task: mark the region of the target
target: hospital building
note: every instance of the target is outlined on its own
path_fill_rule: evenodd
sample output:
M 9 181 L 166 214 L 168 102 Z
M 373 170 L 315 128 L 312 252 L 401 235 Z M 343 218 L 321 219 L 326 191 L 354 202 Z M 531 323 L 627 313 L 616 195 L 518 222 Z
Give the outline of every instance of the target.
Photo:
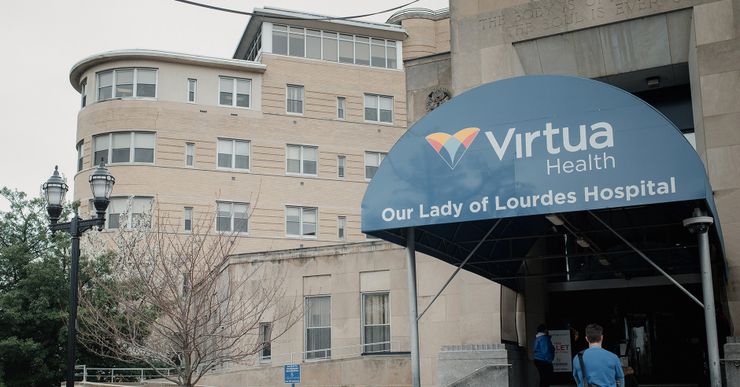
M 733 336 L 740 335 L 740 134 L 740 0 L 600 0 L 480 1 L 450 0 L 449 9 L 412 8 L 398 11 L 382 23 L 328 18 L 310 13 L 266 7 L 255 9 L 230 59 L 152 50 L 120 50 L 93 54 L 72 66 L 69 82 L 82 95 L 76 135 L 78 158 L 75 186 L 84 185 L 96 164 L 103 160 L 117 180 L 105 224 L 109 232 L 153 208 L 179 223 L 184 236 L 199 219 L 213 218 L 212 231 L 237 234 L 237 245 L 228 270 L 246 271 L 266 260 L 284 269 L 287 294 L 300 294 L 307 315 L 283 336 L 272 341 L 267 321 L 259 339 L 271 344 L 250 359 L 214 370 L 201 382 L 221 386 L 281 386 L 284 364 L 300 363 L 303 385 L 412 386 L 418 374 L 423 386 L 464 386 L 490 380 L 501 386 L 536 386 L 537 374 L 531 359 L 536 327 L 545 322 L 561 346 L 559 359 L 569 359 L 585 346 L 582 330 L 593 321 L 605 326 L 605 347 L 616 353 L 641 384 L 702 386 L 711 379 L 714 346 L 721 352 L 724 385 L 740 382 L 740 348 Z M 697 303 L 705 302 L 707 278 L 712 278 L 715 324 Z M 569 386 L 571 363 L 556 363 L 556 383 Z M 706 237 L 711 276 L 701 276 L 701 234 Z M 419 347 L 416 351 L 410 294 L 416 293 Z M 698 232 L 682 220 L 712 217 L 713 224 Z M 86 189 L 74 189 L 75 199 L 87 203 Z

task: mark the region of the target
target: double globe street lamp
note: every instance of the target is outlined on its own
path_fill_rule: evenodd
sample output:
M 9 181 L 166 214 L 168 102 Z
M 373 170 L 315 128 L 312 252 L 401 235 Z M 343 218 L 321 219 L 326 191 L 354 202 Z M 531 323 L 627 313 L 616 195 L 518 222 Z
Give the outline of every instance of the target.
M 90 187 L 93 195 L 93 201 L 97 217 L 85 220 L 81 219 L 78 215 L 78 205 L 73 206 L 74 214 L 70 222 L 58 223 L 63 209 L 64 198 L 68 190 L 68 186 L 59 174 L 57 165 L 52 176 L 41 186 L 47 201 L 47 210 L 51 224 L 49 229 L 53 232 L 64 231 L 70 234 L 72 242 L 70 276 L 70 300 L 69 309 L 66 387 L 74 387 L 76 352 L 75 354 L 77 318 L 78 290 L 79 242 L 80 235 L 90 229 L 97 226 L 98 230 L 102 230 L 105 223 L 105 216 L 115 179 L 101 163 L 89 178 Z

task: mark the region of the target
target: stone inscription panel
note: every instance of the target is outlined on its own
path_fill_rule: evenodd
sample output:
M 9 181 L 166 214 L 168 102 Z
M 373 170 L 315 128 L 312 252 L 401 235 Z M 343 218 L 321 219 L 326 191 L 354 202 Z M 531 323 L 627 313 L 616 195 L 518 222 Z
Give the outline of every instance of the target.
M 477 16 L 477 32 L 487 45 L 494 43 L 516 42 L 619 21 L 690 7 L 695 5 L 713 1 L 703 0 L 544 0 L 513 7 L 482 13 Z

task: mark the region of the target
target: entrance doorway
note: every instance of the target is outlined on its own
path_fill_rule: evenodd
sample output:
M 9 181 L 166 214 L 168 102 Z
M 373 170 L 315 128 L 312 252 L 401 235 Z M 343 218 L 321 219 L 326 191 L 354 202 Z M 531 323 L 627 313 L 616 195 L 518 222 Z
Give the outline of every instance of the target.
M 588 347 L 584 337 L 585 326 L 596 322 L 604 328 L 604 348 L 618 355 L 623 364 L 632 368 L 636 379 L 640 385 L 701 386 L 707 384 L 705 337 L 703 311 L 676 286 L 657 286 L 553 292 L 549 293 L 548 317 L 551 329 L 571 329 L 571 346 L 573 355 Z M 573 382 L 569 373 L 560 373 L 556 382 L 567 385 Z M 700 294 L 699 284 L 686 285 L 692 293 Z

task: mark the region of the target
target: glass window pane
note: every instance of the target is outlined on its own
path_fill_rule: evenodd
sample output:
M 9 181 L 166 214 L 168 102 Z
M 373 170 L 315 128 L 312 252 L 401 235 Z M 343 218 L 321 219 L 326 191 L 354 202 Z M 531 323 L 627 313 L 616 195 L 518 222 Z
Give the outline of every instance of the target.
M 140 148 L 134 148 L 134 162 L 153 163 L 154 161 L 154 149 Z
M 218 166 L 225 168 L 232 168 L 232 152 L 233 142 L 230 140 L 218 140 L 217 150 L 218 154 Z
M 376 108 L 378 107 L 378 97 L 375 95 L 365 95 L 365 107 Z
M 392 110 L 393 98 L 391 97 L 380 97 L 379 100 L 380 109 Z
M 397 54 L 395 44 L 395 42 L 389 42 L 388 41 L 389 46 L 388 46 L 386 51 L 387 57 L 387 67 L 393 69 L 397 68 L 397 61 L 396 63 Z M 392 46 L 389 44 L 393 44 Z
M 245 233 L 248 232 L 248 205 L 241 203 L 234 203 L 234 232 L 241 232 Z
M 369 45 L 367 42 L 367 38 L 362 38 L 358 37 L 355 43 L 355 64 L 362 65 L 370 65 L 370 58 Z
M 308 36 L 306 38 L 306 57 L 314 59 L 321 59 L 321 42 L 320 31 L 316 31 L 308 30 L 307 32 Z
M 156 70 L 146 69 L 137 69 L 137 84 L 136 93 L 137 97 L 145 97 L 154 98 L 156 94 Z
M 108 228 L 111 229 L 115 229 L 119 228 L 120 224 L 119 220 L 120 216 L 120 214 L 113 213 L 109 213 L 108 216 Z
M 113 71 L 107 71 L 98 74 L 97 84 L 98 90 L 98 101 L 112 98 Z
M 128 162 L 130 161 L 131 133 L 129 132 L 122 133 L 113 133 L 112 144 L 111 163 Z
M 373 108 L 370 108 L 366 107 L 365 110 L 365 120 L 370 121 L 378 121 L 378 113 L 377 109 Z
M 236 155 L 235 158 L 235 168 L 242 169 L 249 169 L 249 156 L 240 155 Z
M 371 52 L 372 56 L 371 61 L 371 65 L 375 67 L 386 67 L 385 58 L 385 45 L 379 45 L 373 44 L 371 48 Z
M 250 93 L 251 85 L 251 80 L 245 79 L 239 79 L 235 82 L 237 82 L 237 93 L 242 94 L 248 94 Z
M 219 97 L 219 103 L 220 105 L 231 106 L 233 105 L 233 96 L 232 92 L 220 92 Z
M 128 70 L 115 70 L 115 81 L 116 85 L 115 92 L 115 97 L 120 98 L 133 96 L 133 77 L 134 69 Z
M 137 83 L 142 84 L 142 83 L 147 84 L 156 84 L 156 70 L 152 69 L 137 69 Z
M 329 61 L 337 61 L 337 50 L 338 50 L 337 46 L 336 33 L 331 33 L 323 32 L 323 59 Z
M 249 107 L 250 103 L 249 96 L 248 94 L 237 94 L 236 106 L 243 107 Z
M 283 55 L 287 55 L 288 51 L 288 40 L 287 27 L 274 25 L 273 28 L 273 53 Z
M 238 155 L 245 156 L 249 156 L 249 142 L 247 141 L 235 141 L 235 146 L 236 154 Z
M 155 144 L 155 134 L 151 133 L 135 132 L 134 135 L 134 147 L 139 148 L 154 148 Z
M 339 48 L 339 62 L 344 63 L 354 63 L 354 46 L 352 41 L 339 40 L 338 44 Z M 340 35 L 343 36 L 345 35 Z
M 301 28 L 290 27 L 290 32 L 289 36 L 290 40 L 289 45 L 289 56 L 304 57 L 305 55 L 305 38 L 303 34 L 303 29 Z

